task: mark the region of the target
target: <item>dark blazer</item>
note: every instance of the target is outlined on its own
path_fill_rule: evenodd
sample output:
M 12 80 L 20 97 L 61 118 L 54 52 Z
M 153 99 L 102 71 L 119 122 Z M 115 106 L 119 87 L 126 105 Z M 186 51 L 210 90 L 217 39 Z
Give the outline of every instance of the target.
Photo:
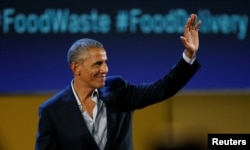
M 154 82 L 136 85 L 126 82 L 123 78 L 115 76 L 107 77 L 105 86 L 99 89 L 100 98 L 105 103 L 107 111 L 107 142 L 104 150 L 133 150 L 131 123 L 133 111 L 167 99 L 175 94 L 188 82 L 200 66 L 197 60 L 191 65 L 187 63 L 181 58 L 180 61 L 171 69 L 169 73 L 162 78 Z M 98 148 L 86 125 L 78 106 L 70 85 L 42 104 L 39 110 L 39 121 L 38 130 L 35 148 L 37 150 L 98 150 Z

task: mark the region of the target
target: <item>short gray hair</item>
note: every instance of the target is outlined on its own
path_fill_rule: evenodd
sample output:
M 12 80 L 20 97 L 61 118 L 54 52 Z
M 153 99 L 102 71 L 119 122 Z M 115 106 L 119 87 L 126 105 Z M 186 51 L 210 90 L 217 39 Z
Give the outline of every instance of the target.
M 100 42 L 93 39 L 85 38 L 84 39 L 80 39 L 73 43 L 73 44 L 68 51 L 67 58 L 68 63 L 70 66 L 72 62 L 83 62 L 82 57 L 87 51 L 88 50 L 92 48 L 104 48 L 103 44 Z

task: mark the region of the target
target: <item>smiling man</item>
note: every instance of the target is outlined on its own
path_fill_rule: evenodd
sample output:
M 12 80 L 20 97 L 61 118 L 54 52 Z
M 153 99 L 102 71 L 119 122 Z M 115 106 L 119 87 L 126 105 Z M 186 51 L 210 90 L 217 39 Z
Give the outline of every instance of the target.
M 163 77 L 152 83 L 135 85 L 118 76 L 114 76 L 106 77 L 108 71 L 106 50 L 104 48 L 103 44 L 98 41 L 88 38 L 77 40 L 71 47 L 68 52 L 68 62 L 74 77 L 71 84 L 41 105 L 39 111 L 39 120 L 36 144 L 36 150 L 133 150 L 132 135 L 132 115 L 135 110 L 163 101 L 177 93 L 191 78 L 199 68 L 200 64 L 196 58 L 196 54 L 199 44 L 198 32 L 201 22 L 196 23 L 197 16 L 193 13 L 188 19 L 184 31 L 184 35 L 180 37 L 185 48 L 182 57 L 174 67 Z

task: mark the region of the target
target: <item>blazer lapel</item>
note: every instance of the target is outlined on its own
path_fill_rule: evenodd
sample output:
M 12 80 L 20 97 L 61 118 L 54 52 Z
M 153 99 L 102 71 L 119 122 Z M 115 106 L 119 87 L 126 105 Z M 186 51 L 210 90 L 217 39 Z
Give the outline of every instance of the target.
M 105 147 L 106 150 L 111 149 L 112 149 L 112 146 L 115 141 L 115 134 L 117 132 L 114 132 L 115 128 L 116 117 L 116 113 L 113 113 L 115 108 L 113 107 L 112 106 L 112 100 L 114 95 L 109 92 L 106 87 L 104 87 L 99 90 L 100 99 L 104 102 L 106 108 L 107 118 L 107 141 Z
M 90 133 L 85 121 L 80 110 L 74 95 L 72 89 L 71 91 L 71 87 L 69 86 L 66 93 L 68 93 L 65 98 L 65 102 L 63 108 L 63 109 L 65 112 L 65 117 L 69 117 L 69 120 L 72 120 L 72 122 L 76 128 L 76 129 L 79 133 L 76 134 L 80 134 L 84 135 L 84 140 L 88 143 L 89 143 L 95 147 L 92 149 L 98 149 L 98 147 L 91 134 Z

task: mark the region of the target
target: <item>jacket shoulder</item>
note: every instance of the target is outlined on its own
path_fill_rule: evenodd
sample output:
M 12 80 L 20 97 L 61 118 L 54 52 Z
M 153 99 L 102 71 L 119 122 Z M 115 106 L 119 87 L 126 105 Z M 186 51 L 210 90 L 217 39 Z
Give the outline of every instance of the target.
M 127 83 L 121 76 L 111 76 L 107 77 L 107 78 L 105 82 L 105 87 L 108 87 L 110 90 L 115 89 L 121 88 L 125 88 Z
M 63 90 L 60 91 L 45 101 L 39 106 L 42 108 L 57 106 L 63 103 L 63 101 L 65 101 L 66 100 L 69 95 L 70 97 L 70 93 L 73 93 L 71 92 L 70 91 L 70 86 L 69 86 Z

